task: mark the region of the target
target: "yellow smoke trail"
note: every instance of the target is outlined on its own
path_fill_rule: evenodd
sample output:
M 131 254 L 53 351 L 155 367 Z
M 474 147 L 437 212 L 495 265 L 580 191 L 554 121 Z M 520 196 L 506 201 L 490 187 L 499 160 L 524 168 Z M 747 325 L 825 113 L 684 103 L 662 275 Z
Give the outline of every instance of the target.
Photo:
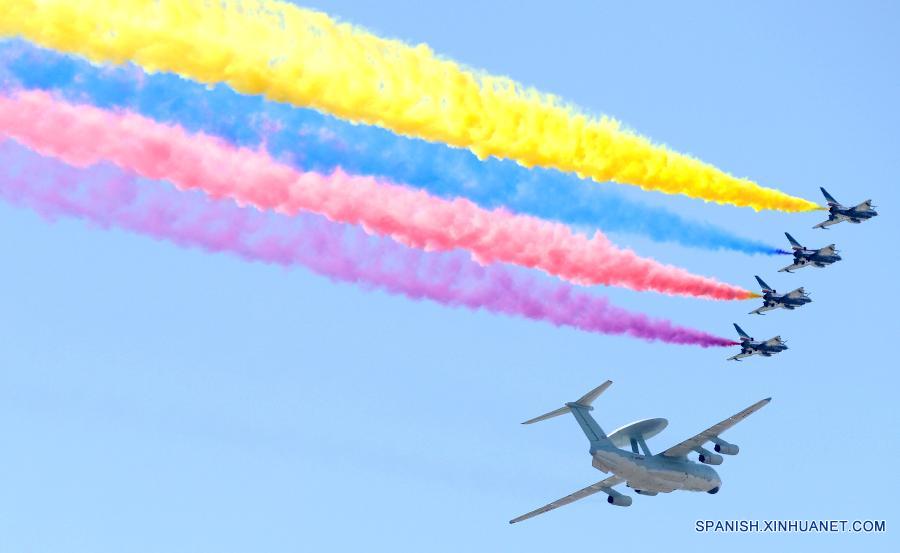
M 396 133 L 468 148 L 478 155 L 512 159 L 524 165 L 549 167 L 598 180 L 635 184 L 644 189 L 684 195 L 720 203 L 786 211 L 817 210 L 817 204 L 733 176 L 689 156 L 677 153 L 622 128 L 615 119 L 591 118 L 551 96 L 520 85 L 508 79 L 475 73 L 435 55 L 426 45 L 410 46 L 399 41 L 382 39 L 347 24 L 338 24 L 327 15 L 279 2 L 224 0 L 0 0 L 0 37 L 19 35 L 40 45 L 81 55 L 95 62 L 136 62 L 149 71 L 170 71 L 204 83 L 225 82 L 239 92 L 326 111 L 349 120 L 382 126 Z

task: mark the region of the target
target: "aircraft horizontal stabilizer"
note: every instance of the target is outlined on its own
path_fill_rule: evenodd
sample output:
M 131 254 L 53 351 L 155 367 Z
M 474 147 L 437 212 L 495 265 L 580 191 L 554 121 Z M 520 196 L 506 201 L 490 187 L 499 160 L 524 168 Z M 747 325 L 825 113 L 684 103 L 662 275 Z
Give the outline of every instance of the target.
M 520 424 L 531 424 L 552 418 L 571 412 L 569 406 L 565 406 L 560 408 L 523 422 Z
M 573 403 L 588 409 L 592 409 L 591 405 L 596 399 L 602 393 L 612 384 L 612 380 L 608 380 L 592 390 Z M 539 416 L 523 422 L 522 424 L 531 424 L 545 420 L 571 412 L 571 408 L 567 405 Z
M 590 406 L 596 398 L 600 395 L 612 384 L 612 380 L 608 380 L 602 384 L 589 392 L 580 398 L 575 403 L 584 406 Z

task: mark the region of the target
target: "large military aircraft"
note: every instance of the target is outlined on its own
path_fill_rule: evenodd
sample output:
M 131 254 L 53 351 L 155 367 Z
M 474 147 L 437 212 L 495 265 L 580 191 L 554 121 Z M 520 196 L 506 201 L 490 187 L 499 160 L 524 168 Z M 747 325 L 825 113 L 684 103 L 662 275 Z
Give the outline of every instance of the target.
M 813 227 L 827 229 L 827 227 L 846 221 L 857 224 L 869 219 L 878 215 L 872 204 L 872 200 L 868 200 L 856 206 L 848 208 L 836 201 L 824 188 L 820 187 L 829 207 L 829 218 Z
M 741 352 L 727 359 L 732 360 L 740 361 L 740 359 L 754 355 L 760 355 L 768 357 L 788 349 L 788 347 L 779 335 L 766 341 L 757 341 L 745 332 L 734 322 L 734 326 L 740 338 Z
M 791 244 L 793 250 L 794 262 L 790 265 L 779 270 L 779 272 L 790 272 L 794 270 L 808 266 L 813 266 L 821 268 L 841 260 L 836 249 L 834 244 L 825 247 L 817 250 L 813 250 L 807 249 L 796 241 L 788 232 L 784 233 Z
M 590 414 L 592 402 L 611 385 L 612 381 L 607 381 L 574 402 L 523 423 L 530 424 L 571 412 L 589 441 L 593 467 L 612 476 L 547 505 L 511 520 L 510 524 L 525 520 L 600 492 L 607 494 L 607 503 L 618 506 L 631 506 L 632 498 L 612 489 L 623 482 L 638 494 L 652 496 L 677 490 L 699 491 L 714 494 L 720 490 L 721 481 L 716 471 L 707 465 L 720 465 L 723 461 L 723 457 L 702 447 L 708 442 L 712 442 L 716 452 L 728 455 L 738 455 L 739 447 L 721 439 L 719 435 L 770 402 L 771 398 L 764 399 L 692 437 L 658 454 L 652 454 L 645 441 L 662 431 L 669 424 L 665 418 L 640 420 L 622 427 L 607 435 Z M 687 458 L 692 451 L 698 453 L 700 464 Z M 631 450 L 619 449 L 630 444 Z
M 794 290 L 785 294 L 778 294 L 776 290 L 767 285 L 759 276 L 754 276 L 762 289 L 764 305 L 750 312 L 749 314 L 762 314 L 766 311 L 782 308 L 789 310 L 793 310 L 797 307 L 804 305 L 812 301 L 802 287 Z

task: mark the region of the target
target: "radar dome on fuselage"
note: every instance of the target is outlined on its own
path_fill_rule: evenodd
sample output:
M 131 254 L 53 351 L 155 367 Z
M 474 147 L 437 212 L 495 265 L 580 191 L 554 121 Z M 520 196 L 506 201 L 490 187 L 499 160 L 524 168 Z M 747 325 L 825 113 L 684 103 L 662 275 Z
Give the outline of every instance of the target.
M 618 447 L 629 447 L 632 439 L 642 438 L 646 440 L 658 434 L 667 427 L 668 421 L 664 418 L 652 418 L 637 421 L 627 424 L 615 430 L 608 435 L 609 439 Z

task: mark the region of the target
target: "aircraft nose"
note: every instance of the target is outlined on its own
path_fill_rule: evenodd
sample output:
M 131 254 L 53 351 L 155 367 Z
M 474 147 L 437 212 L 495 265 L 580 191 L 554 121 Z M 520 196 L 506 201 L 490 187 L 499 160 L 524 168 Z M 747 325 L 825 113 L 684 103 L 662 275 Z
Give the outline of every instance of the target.
M 714 494 L 718 492 L 721 487 L 722 483 L 721 479 L 716 471 L 710 467 L 706 467 L 710 469 L 709 476 L 710 487 L 707 491 L 707 493 Z

